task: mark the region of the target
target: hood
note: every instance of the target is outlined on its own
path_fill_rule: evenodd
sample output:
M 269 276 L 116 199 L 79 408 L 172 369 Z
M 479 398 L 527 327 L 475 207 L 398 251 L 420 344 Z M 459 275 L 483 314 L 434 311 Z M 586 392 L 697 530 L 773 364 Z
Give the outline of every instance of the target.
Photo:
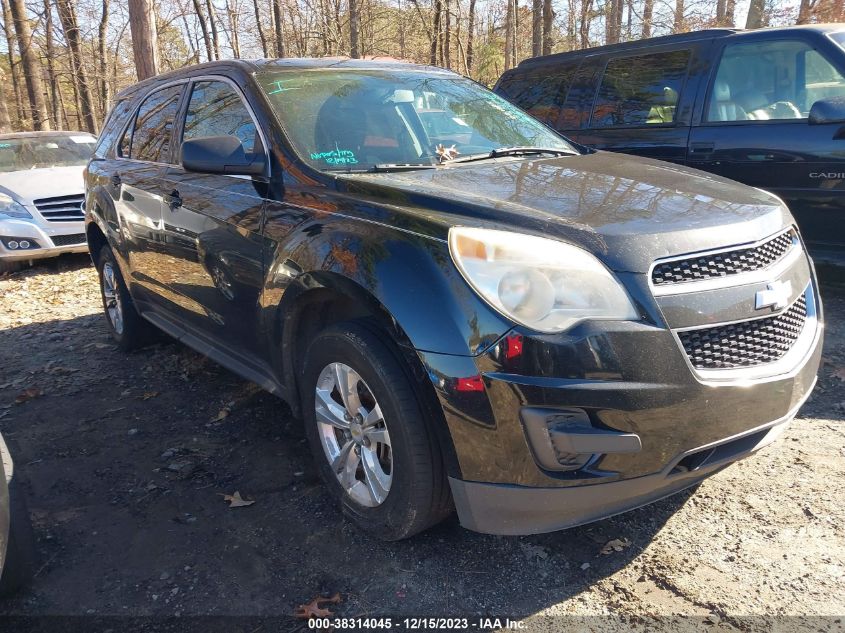
M 63 166 L 57 167 L 34 169 L 0 173 L 0 190 L 25 204 L 29 204 L 36 199 L 78 194 L 84 193 L 83 166 Z
M 646 272 L 655 259 L 754 241 L 766 237 L 793 222 L 788 210 L 774 195 L 717 176 L 668 163 L 604 152 L 587 155 L 538 160 L 499 159 L 489 162 L 448 166 L 442 168 L 378 174 L 348 174 L 339 178 L 349 191 L 402 203 L 414 209 L 424 209 L 426 217 L 445 225 L 483 226 L 558 238 L 590 250 L 615 271 Z

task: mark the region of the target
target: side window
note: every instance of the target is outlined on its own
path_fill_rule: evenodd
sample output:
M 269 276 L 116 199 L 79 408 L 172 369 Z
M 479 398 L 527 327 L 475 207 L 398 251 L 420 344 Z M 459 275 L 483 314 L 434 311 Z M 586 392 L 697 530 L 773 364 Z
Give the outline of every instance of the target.
M 576 71 L 578 64 L 576 63 L 536 71 L 512 82 L 507 86 L 502 86 L 502 93 L 511 101 L 542 122 L 552 126 L 556 124 L 560 114 L 561 107 Z
M 121 99 L 113 106 L 101 131 L 94 152 L 94 156 L 103 157 L 107 153 L 114 144 L 117 136 L 121 130 L 131 110 L 131 99 Z
M 612 59 L 607 64 L 598 92 L 591 119 L 591 128 L 604 127 L 670 124 L 675 122 L 677 107 L 686 76 L 691 52 L 686 49 L 652 54 Z
M 707 120 L 713 122 L 805 119 L 815 101 L 832 97 L 845 97 L 845 77 L 821 54 L 803 41 L 781 40 L 767 42 L 731 44 L 725 47 L 708 99 Z
M 187 111 L 183 134 L 183 140 L 201 137 L 231 135 L 238 137 L 242 142 L 246 153 L 252 153 L 255 148 L 257 132 L 254 121 L 238 93 L 229 85 L 220 81 L 201 81 L 194 84 Z
M 133 130 L 129 155 L 131 159 L 158 162 L 169 162 L 172 132 L 178 110 L 183 85 L 174 85 L 153 92 L 145 99 L 139 108 Z M 121 145 L 121 155 L 125 156 L 125 149 Z

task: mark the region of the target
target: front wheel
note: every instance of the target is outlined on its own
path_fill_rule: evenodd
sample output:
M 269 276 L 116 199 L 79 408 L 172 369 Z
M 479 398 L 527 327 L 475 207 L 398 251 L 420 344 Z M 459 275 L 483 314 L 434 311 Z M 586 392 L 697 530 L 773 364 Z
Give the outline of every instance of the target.
M 97 268 L 99 274 L 102 300 L 107 323 L 111 335 L 122 351 L 130 351 L 142 346 L 151 340 L 152 328 L 139 314 L 129 293 L 111 249 L 105 246 L 99 253 Z
M 344 512 L 364 531 L 385 540 L 397 540 L 409 537 L 437 523 L 451 511 L 448 484 L 439 449 L 425 418 L 413 386 L 396 354 L 372 332 L 359 323 L 346 323 L 331 327 L 317 336 L 308 348 L 303 381 L 303 402 L 307 435 L 320 472 L 332 495 L 340 504 Z

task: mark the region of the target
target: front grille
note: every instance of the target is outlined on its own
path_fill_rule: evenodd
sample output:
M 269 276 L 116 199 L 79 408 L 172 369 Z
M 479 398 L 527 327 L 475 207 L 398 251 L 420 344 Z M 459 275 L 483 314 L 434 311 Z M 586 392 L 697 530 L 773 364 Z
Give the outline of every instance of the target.
M 754 366 L 775 361 L 784 356 L 792 347 L 799 337 L 807 318 L 807 305 L 805 296 L 801 295 L 788 310 L 778 315 L 734 324 L 678 332 L 681 342 L 693 366 L 699 370 L 740 368 Z
M 86 233 L 80 233 L 78 234 L 74 234 L 51 236 L 51 238 L 55 246 L 66 246 L 84 244 L 86 243 Z
M 699 281 L 754 271 L 767 267 L 783 258 L 797 242 L 797 234 L 791 229 L 755 246 L 672 261 L 657 263 L 652 271 L 651 277 L 653 285 L 658 286 Z
M 84 201 L 84 194 L 71 195 L 34 200 L 33 202 L 38 211 L 46 220 L 55 222 L 62 221 L 78 221 L 84 219 L 84 213 L 82 209 L 82 205 Z

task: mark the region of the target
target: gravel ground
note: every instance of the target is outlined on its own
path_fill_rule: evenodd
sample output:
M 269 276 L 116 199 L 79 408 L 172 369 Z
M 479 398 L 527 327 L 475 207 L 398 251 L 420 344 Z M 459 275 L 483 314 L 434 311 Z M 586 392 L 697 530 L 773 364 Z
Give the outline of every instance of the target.
M 825 358 L 816 391 L 780 442 L 706 480 L 694 493 L 687 492 L 645 508 L 587 526 L 537 537 L 509 538 L 481 535 L 462 530 L 454 519 L 411 540 L 387 545 L 364 537 L 339 515 L 318 482 L 299 423 L 281 402 L 179 344 L 164 342 L 127 356 L 111 345 L 101 313 L 95 271 L 84 257 L 73 256 L 0 279 L 0 430 L 10 445 L 25 486 L 39 550 L 33 586 L 0 606 L 0 629 L 9 616 L 183 616 L 210 615 L 278 617 L 283 631 L 303 626 L 291 617 L 295 608 L 315 596 L 339 593 L 342 601 L 329 607 L 339 616 L 488 614 L 523 619 L 527 629 L 612 629 L 617 625 L 681 629 L 707 624 L 709 630 L 842 629 L 845 611 L 845 362 L 845 290 L 824 286 L 827 332 Z M 230 509 L 222 495 L 236 492 L 255 504 Z

